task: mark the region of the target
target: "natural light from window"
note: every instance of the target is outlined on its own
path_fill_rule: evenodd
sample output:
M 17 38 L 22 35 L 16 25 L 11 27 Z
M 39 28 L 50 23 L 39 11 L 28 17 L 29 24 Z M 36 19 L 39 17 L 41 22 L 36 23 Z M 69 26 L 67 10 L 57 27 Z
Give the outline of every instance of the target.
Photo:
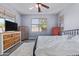
M 47 29 L 47 19 L 45 18 L 34 18 L 36 19 L 32 19 L 32 32 L 41 32 L 46 29 Z

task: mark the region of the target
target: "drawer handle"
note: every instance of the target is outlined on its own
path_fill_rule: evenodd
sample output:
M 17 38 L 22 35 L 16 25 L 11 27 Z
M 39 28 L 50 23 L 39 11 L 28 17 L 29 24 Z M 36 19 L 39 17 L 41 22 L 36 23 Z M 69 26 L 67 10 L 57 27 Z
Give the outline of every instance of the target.
M 10 36 L 13 37 L 13 35 Z

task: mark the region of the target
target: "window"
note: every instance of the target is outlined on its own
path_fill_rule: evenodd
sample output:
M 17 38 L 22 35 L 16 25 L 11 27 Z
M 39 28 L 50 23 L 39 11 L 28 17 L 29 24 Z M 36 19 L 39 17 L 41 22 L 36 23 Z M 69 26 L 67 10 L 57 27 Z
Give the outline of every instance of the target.
M 38 18 L 36 19 L 32 19 L 32 32 L 41 32 L 45 30 L 46 28 L 47 30 L 47 19 L 45 18 Z

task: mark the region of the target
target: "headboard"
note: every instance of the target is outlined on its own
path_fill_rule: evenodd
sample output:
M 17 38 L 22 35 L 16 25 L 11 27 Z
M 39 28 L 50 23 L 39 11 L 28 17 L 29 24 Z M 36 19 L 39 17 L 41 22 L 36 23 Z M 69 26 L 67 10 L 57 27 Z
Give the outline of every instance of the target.
M 70 30 L 62 31 L 62 33 L 60 34 L 65 35 L 71 35 L 76 36 L 74 35 L 79 35 L 79 29 L 72 29 L 74 30 Z

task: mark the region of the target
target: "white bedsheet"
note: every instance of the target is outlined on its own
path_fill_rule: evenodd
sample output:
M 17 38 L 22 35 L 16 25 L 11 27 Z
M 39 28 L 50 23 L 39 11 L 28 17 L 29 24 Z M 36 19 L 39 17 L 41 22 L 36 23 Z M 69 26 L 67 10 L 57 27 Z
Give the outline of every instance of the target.
M 61 56 L 74 55 L 78 55 L 79 53 L 79 42 L 78 42 L 74 40 L 67 40 L 67 37 L 65 36 L 62 37 L 60 36 L 57 37 L 57 36 L 52 37 L 54 36 L 40 36 L 38 39 L 37 46 L 37 50 L 36 48 L 35 54 L 38 56 Z

